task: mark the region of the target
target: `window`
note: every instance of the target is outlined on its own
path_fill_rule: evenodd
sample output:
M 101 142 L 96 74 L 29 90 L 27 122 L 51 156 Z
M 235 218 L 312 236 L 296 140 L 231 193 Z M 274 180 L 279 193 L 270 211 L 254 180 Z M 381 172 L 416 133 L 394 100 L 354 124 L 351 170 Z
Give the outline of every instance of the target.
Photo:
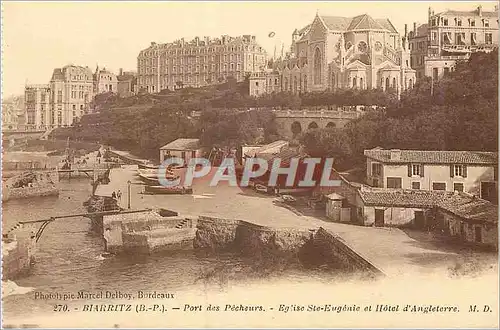
M 485 19 L 484 21 L 483 19 L 483 26 L 485 27 L 489 27 L 489 21 Z
M 454 189 L 453 190 L 455 191 L 462 192 L 464 191 L 464 187 L 463 183 L 454 183 L 454 187 L 453 185 Z
M 444 75 L 448 75 L 450 71 L 450 68 L 446 67 L 444 69 Z
M 467 177 L 467 169 L 465 165 L 452 165 L 450 168 L 450 177 Z
M 382 164 L 378 163 L 372 163 L 372 176 L 381 176 L 382 174 Z
M 412 189 L 417 190 L 421 189 L 420 188 L 420 182 L 412 182 Z
M 459 17 L 457 20 L 456 18 L 456 25 L 458 26 L 462 26 L 462 21 Z
M 398 188 L 398 189 L 402 187 L 402 179 L 398 177 L 388 177 L 387 180 L 387 188 Z
M 57 100 L 58 103 L 62 103 L 62 91 L 58 91 Z
M 476 45 L 477 41 L 476 43 L 476 33 L 471 33 L 471 37 L 470 44 L 472 45 Z
M 492 44 L 492 33 L 485 33 L 485 43 L 488 44 Z
M 409 176 L 423 176 L 423 166 L 420 164 L 411 164 Z
M 473 19 L 469 19 L 469 26 L 474 27 L 475 25 L 475 20 Z
M 76 105 L 74 105 L 72 107 L 74 112 L 75 109 L 76 111 Z
M 438 68 L 433 68 L 433 78 L 434 80 L 438 80 L 439 76 L 439 73 Z
M 443 25 L 446 26 L 448 26 L 448 20 L 446 17 L 443 21 Z
M 442 183 L 434 182 L 432 185 L 432 189 L 435 190 L 446 190 L 446 183 Z

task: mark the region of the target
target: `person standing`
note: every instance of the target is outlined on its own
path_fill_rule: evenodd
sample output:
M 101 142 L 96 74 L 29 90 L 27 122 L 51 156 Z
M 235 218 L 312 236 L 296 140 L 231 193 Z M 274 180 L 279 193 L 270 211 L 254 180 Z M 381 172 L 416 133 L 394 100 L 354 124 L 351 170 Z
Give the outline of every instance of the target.
M 118 190 L 117 195 L 118 201 L 120 201 L 121 203 L 121 198 L 122 194 L 121 190 Z

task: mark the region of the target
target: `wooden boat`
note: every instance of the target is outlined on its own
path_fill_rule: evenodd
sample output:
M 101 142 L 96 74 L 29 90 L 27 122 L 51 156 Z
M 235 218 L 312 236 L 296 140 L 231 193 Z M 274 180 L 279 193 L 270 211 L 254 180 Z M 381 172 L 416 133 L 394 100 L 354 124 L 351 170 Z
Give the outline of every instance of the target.
M 157 185 L 160 183 L 157 175 L 153 175 L 147 176 L 143 175 L 139 175 L 140 179 L 144 182 L 149 185 Z M 165 178 L 165 179 L 170 180 L 175 180 L 179 178 L 179 176 L 166 175 Z
M 138 164 L 139 169 L 153 169 L 157 170 L 159 166 L 157 166 L 150 164 Z
M 176 186 L 171 187 L 163 186 L 145 186 L 145 193 L 150 194 L 192 194 L 192 188 L 190 187 Z
M 146 169 L 140 170 L 140 169 L 136 172 L 140 175 L 142 175 L 148 177 L 154 177 L 159 175 L 157 174 L 161 172 L 157 169 L 153 170 L 154 169 Z M 165 170 L 166 175 L 174 176 L 174 172 L 170 170 L 166 169 L 168 170 Z

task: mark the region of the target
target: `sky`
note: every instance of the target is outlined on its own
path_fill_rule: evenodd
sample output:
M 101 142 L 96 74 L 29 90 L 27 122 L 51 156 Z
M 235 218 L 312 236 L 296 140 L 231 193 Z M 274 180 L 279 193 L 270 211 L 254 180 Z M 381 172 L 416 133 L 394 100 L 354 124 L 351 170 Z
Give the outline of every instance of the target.
M 94 71 L 97 64 L 117 73 L 119 69 L 136 70 L 136 59 L 140 50 L 148 47 L 151 42 L 166 43 L 183 37 L 188 41 L 197 36 L 209 36 L 214 38 L 224 34 L 234 36 L 246 34 L 255 35 L 259 43 L 272 55 L 277 44 L 279 54 L 282 42 L 287 50 L 294 28 L 301 28 L 312 22 L 317 12 L 323 15 L 351 17 L 366 13 L 375 18 L 389 18 L 395 27 L 402 33 L 406 23 L 411 30 L 413 22 L 426 23 L 429 5 L 437 13 L 446 9 L 473 10 L 480 4 L 484 10 L 493 10 L 496 2 L 453 2 L 398 2 L 394 1 L 380 2 L 309 2 L 177 2 L 107 2 L 103 1 L 87 2 L 26 2 L 2 1 L 2 97 L 24 93 L 24 84 L 44 84 L 49 82 L 53 69 L 70 64 L 88 66 Z M 269 32 L 275 32 L 274 38 L 268 38 Z

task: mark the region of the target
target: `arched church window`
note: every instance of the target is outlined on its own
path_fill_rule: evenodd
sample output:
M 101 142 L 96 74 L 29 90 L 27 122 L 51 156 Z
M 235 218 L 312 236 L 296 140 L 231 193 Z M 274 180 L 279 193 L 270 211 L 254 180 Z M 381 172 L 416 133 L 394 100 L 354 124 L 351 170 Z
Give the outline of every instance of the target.
M 320 52 L 319 48 L 316 48 L 314 55 L 314 84 L 316 85 L 321 84 L 322 78 L 321 80 L 322 63 L 322 59 L 321 50 Z

